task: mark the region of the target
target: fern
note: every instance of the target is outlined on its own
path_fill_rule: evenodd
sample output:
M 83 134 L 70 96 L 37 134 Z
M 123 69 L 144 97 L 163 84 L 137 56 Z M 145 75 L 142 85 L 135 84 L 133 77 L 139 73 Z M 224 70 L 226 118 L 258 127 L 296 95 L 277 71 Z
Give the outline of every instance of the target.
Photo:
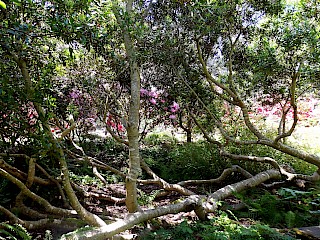
M 14 235 L 7 231 L 3 229 L 0 229 L 0 234 L 6 236 L 5 238 L 1 236 L 0 235 L 0 240 L 11 239 L 16 240 L 16 237 L 15 239 Z
M 24 227 L 18 224 L 10 225 L 12 224 L 2 223 L 1 222 L 0 226 L 4 227 L 4 229 L 0 229 L 0 233 L 1 233 L 7 237 L 4 239 L 22 240 L 32 240 L 32 237 Z

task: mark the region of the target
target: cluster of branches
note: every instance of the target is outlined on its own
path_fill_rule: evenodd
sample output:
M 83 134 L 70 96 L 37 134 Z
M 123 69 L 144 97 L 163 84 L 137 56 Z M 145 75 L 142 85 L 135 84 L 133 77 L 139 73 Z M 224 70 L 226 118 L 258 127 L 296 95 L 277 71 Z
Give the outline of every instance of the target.
M 21 189 L 15 199 L 16 207 L 26 215 L 31 216 L 37 220 L 22 220 L 6 207 L 0 205 L 0 209 L 12 222 L 21 224 L 30 230 L 63 217 L 77 217 L 96 228 L 64 235 L 64 239 L 103 239 L 111 237 L 141 222 L 166 214 L 194 210 L 201 221 L 207 219 L 207 215 L 217 209 L 217 202 L 236 192 L 262 184 L 272 178 L 276 182 L 264 185 L 267 187 L 283 182 L 302 180 L 307 181 L 316 181 L 320 179 L 320 157 L 294 148 L 286 144 L 285 139 L 292 134 L 298 123 L 298 99 L 309 90 L 315 89 L 319 54 L 317 50 L 319 30 L 315 17 L 303 14 L 305 8 L 315 8 L 307 1 L 298 6 L 285 6 L 279 1 L 215 1 L 211 3 L 204 1 L 177 2 L 172 1 L 103 2 L 79 1 L 17 1 L 7 4 L 7 9 L 1 9 L 0 50 L 3 61 L 0 66 L 4 75 L 0 86 L 1 102 L 1 134 L 0 175 Z M 178 123 L 189 135 L 195 125 L 206 139 L 220 149 L 220 156 L 236 160 L 269 164 L 272 169 L 253 175 L 236 165 L 226 169 L 218 179 L 185 181 L 174 184 L 169 183 L 155 174 L 140 157 L 141 103 L 141 85 L 167 91 L 177 102 L 174 111 L 179 111 Z M 127 174 L 87 155 L 71 136 L 71 132 L 84 126 L 83 118 L 99 118 L 110 135 L 129 149 L 129 166 Z M 108 184 L 99 171 L 110 171 L 124 178 L 126 190 L 122 198 L 86 192 L 70 180 L 68 157 L 92 166 L 93 172 L 103 183 Z M 318 168 L 311 176 L 295 173 L 268 156 L 246 156 L 229 152 L 231 145 L 241 146 L 254 145 L 263 145 L 302 160 Z M 284 99 L 278 129 L 273 139 L 258 128 L 262 125 L 252 119 L 252 101 L 258 94 L 263 102 L 272 98 L 276 104 L 279 98 Z M 138 203 L 137 183 L 159 185 L 164 191 L 160 195 L 175 191 L 186 197 L 180 203 L 142 211 Z M 96 197 L 118 203 L 125 202 L 129 213 L 124 219 L 116 220 L 109 224 L 102 218 L 86 210 L 79 201 L 76 191 L 87 197 Z M 191 184 L 213 184 L 222 181 L 233 172 L 241 172 L 247 179 L 224 187 L 206 196 L 198 195 L 185 187 Z M 48 186 L 55 185 L 62 201 L 62 207 L 55 206 L 31 190 L 34 185 Z M 40 164 L 45 159 L 51 159 L 53 165 L 60 169 L 60 177 L 56 177 Z M 245 140 L 231 126 L 235 121 L 249 132 Z M 25 205 L 27 197 L 43 208 L 40 212 Z M 11 164 L 12 159 L 27 161 L 25 170 Z M 30 154 L 18 152 L 27 146 L 38 147 Z M 150 179 L 140 180 L 142 169 L 149 175 Z M 73 82 L 74 78 L 77 82 L 72 86 L 63 86 L 63 80 Z M 51 125 L 51 121 L 62 132 L 57 136 Z M 60 86 L 59 92 L 51 92 L 55 84 Z M 288 121 L 288 113 L 292 111 L 292 121 Z M 16 89 L 17 84 L 23 88 L 23 93 Z M 71 112 L 75 118 L 65 118 Z M 88 61 L 92 61 L 92 66 L 87 66 Z M 281 13 L 282 18 L 273 17 Z M 67 43 L 66 47 L 61 48 L 62 43 Z M 42 173 L 36 176 L 36 169 Z

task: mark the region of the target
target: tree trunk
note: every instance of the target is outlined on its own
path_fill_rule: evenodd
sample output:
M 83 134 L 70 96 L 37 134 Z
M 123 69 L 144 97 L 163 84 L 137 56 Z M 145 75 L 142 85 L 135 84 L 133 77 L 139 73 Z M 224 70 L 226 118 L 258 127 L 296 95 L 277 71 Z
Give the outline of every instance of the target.
M 187 143 L 191 143 L 192 141 L 192 133 L 190 129 L 189 128 L 186 132 L 187 136 Z
M 127 193 L 126 200 L 126 205 L 130 213 L 135 212 L 140 209 L 137 201 L 138 197 L 137 188 L 137 179 L 141 172 L 140 161 L 139 138 L 139 127 L 140 93 L 140 70 L 137 63 L 135 49 L 129 33 L 128 26 L 124 24 L 124 20 L 117 9 L 118 8 L 114 8 L 116 17 L 118 22 L 120 26 L 123 26 L 123 33 L 124 43 L 127 55 L 129 61 L 130 71 L 130 81 L 131 79 L 130 88 L 130 102 L 127 127 L 126 127 L 129 145 L 129 172 L 126 178 L 126 189 Z M 128 0 L 126 7 L 127 16 L 123 17 L 131 17 L 132 10 L 133 4 L 133 0 Z

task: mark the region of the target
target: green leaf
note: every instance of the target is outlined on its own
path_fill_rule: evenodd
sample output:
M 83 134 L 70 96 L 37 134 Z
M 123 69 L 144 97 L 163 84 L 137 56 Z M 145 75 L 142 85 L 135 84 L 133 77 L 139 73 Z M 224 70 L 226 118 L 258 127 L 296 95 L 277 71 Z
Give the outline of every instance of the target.
M 6 9 L 6 4 L 4 2 L 0 0 L 0 6 L 5 9 Z

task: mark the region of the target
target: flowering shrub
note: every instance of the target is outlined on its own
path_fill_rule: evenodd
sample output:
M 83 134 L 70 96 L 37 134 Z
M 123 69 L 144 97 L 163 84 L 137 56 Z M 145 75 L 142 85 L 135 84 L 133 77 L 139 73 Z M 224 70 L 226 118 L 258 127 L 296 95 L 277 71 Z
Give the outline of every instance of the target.
M 142 104 L 146 111 L 157 114 L 159 112 L 155 113 L 154 111 L 155 109 L 159 111 L 160 111 L 162 120 L 163 119 L 168 119 L 173 120 L 177 118 L 177 113 L 179 112 L 180 108 L 179 104 L 176 102 L 172 100 L 170 100 L 170 96 L 169 96 L 162 91 L 158 91 L 154 89 L 153 90 L 149 90 L 142 88 L 141 87 L 140 93 L 142 101 Z M 151 114 L 146 114 L 150 116 L 151 118 Z M 152 116 L 155 117 L 157 116 Z
M 114 118 L 111 114 L 109 114 L 106 121 L 106 124 L 114 130 L 115 130 L 119 133 L 121 133 L 125 132 L 125 130 L 124 126 L 120 123 L 118 119 Z
M 273 105 L 269 99 L 268 99 L 259 106 L 259 102 L 255 102 L 253 109 L 255 111 L 250 114 L 253 118 L 258 117 L 266 119 L 267 118 L 271 118 L 276 120 L 280 120 L 281 116 L 287 111 L 286 118 L 288 120 L 292 120 L 294 116 L 294 111 L 290 103 L 291 102 L 279 102 Z M 318 104 L 319 100 L 312 97 L 308 97 L 300 100 L 297 103 L 297 109 L 298 119 L 301 121 L 309 121 L 315 118 L 318 118 L 317 112 L 315 111 Z
M 68 110 L 69 114 L 72 114 L 77 122 L 79 127 L 81 131 L 87 132 L 91 130 L 95 130 L 96 129 L 96 125 L 97 113 L 95 109 L 94 102 L 90 95 L 75 88 L 70 91 L 68 96 L 67 97 L 69 101 Z
M 264 101 L 258 100 L 253 100 L 251 106 L 249 113 L 250 120 L 253 122 L 258 122 L 262 120 L 265 120 L 269 122 L 279 122 L 284 114 L 285 114 L 286 121 L 293 121 L 294 117 L 294 110 L 289 101 L 279 101 L 275 103 L 270 99 L 266 98 Z M 297 113 L 299 122 L 306 126 L 314 125 L 320 123 L 320 108 L 318 107 L 320 100 L 313 97 L 306 97 L 297 101 Z M 223 124 L 226 125 L 230 123 L 230 121 L 237 121 L 238 117 L 242 115 L 240 107 L 232 107 L 225 102 L 223 106 L 224 113 L 224 117 L 222 119 Z

